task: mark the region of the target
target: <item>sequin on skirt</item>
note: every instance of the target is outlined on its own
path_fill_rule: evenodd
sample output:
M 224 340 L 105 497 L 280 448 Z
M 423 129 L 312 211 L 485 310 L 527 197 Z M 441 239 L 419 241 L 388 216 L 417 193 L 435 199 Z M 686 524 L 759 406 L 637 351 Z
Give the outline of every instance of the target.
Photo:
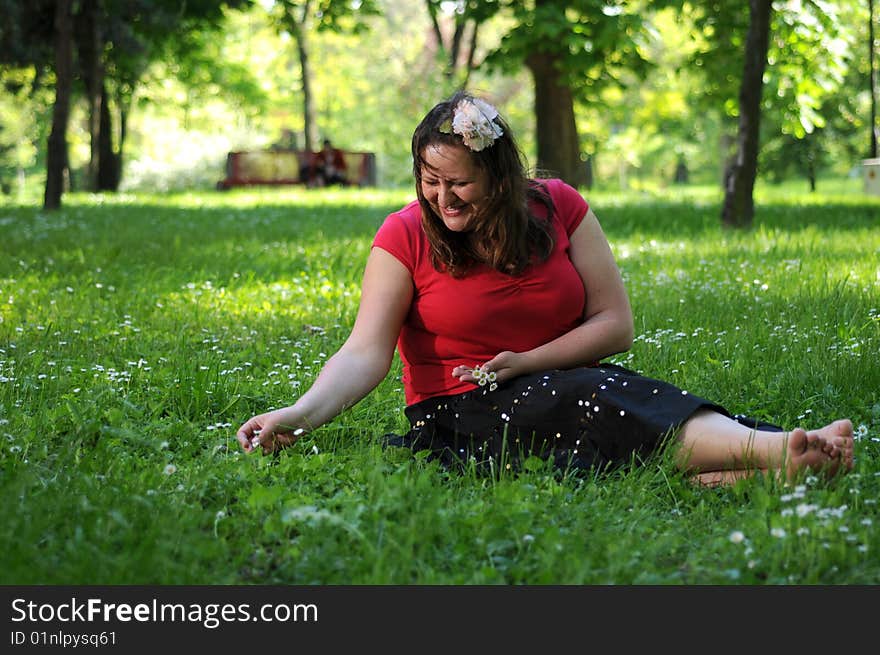
M 600 469 L 623 464 L 657 451 L 684 422 L 700 409 L 714 410 L 752 428 L 781 431 L 780 427 L 741 415 L 732 415 L 725 408 L 668 383 L 647 377 L 615 364 L 603 364 L 597 367 L 547 371 L 519 377 L 500 384 L 493 392 L 482 386 L 457 395 L 432 398 L 407 407 L 405 412 L 412 428 L 404 435 L 386 434 L 386 445 L 408 447 L 416 451 L 429 450 L 431 459 L 437 458 L 445 465 L 458 465 L 474 459 L 480 465 L 491 461 L 516 466 L 527 455 L 551 459 L 558 469 Z

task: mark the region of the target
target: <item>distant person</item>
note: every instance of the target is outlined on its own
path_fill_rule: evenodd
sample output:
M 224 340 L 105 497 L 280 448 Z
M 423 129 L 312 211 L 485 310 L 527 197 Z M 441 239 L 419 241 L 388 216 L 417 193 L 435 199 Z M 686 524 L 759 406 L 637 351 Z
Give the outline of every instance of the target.
M 313 173 L 316 186 L 328 186 L 337 184 L 344 186 L 348 186 L 347 169 L 347 165 L 343 154 L 341 150 L 334 147 L 329 139 L 324 139 L 322 149 L 315 155 L 313 163 L 314 168 Z
M 626 464 L 673 444 L 675 464 L 698 484 L 727 484 L 759 472 L 784 480 L 813 471 L 832 476 L 853 469 L 853 425 L 846 417 L 812 429 L 779 427 L 737 414 L 674 385 L 606 361 L 632 345 L 634 325 L 629 298 L 611 248 L 592 208 L 576 189 L 559 179 L 529 179 L 509 126 L 489 103 L 462 92 L 434 107 L 416 128 L 412 140 L 416 199 L 387 217 L 375 236 L 363 276 L 360 306 L 349 337 L 322 369 L 310 389 L 289 406 L 253 416 L 240 427 L 236 436 L 243 450 L 270 452 L 289 445 L 354 405 L 384 379 L 399 348 L 410 430 L 402 435 L 386 435 L 387 444 L 427 451 L 445 463 L 503 464 L 529 453 L 552 460 L 561 469 L 599 469 Z M 806 389 L 812 383 L 805 370 L 803 380 Z
M 296 135 L 290 128 L 283 128 L 279 140 L 270 147 L 271 150 L 279 151 L 296 150 L 298 146 Z

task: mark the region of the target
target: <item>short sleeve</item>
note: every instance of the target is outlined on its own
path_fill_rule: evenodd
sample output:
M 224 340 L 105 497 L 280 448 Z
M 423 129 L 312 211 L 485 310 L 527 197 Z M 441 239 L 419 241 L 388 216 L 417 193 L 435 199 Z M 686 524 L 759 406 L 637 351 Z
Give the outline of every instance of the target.
M 573 187 L 559 179 L 542 180 L 548 191 L 554 204 L 556 216 L 564 228 L 569 238 L 579 225 L 588 212 L 589 205 L 582 195 Z
M 388 215 L 378 230 L 373 240 L 372 246 L 381 248 L 394 256 L 413 274 L 418 264 L 421 253 L 419 238 L 421 229 L 420 218 L 420 208 L 416 200 L 402 210 Z

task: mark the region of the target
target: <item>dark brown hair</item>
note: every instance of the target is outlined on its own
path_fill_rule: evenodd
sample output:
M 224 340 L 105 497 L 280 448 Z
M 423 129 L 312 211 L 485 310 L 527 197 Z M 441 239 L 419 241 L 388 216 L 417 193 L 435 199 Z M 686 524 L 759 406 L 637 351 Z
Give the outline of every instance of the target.
M 493 120 L 504 132 L 492 144 L 478 151 L 473 151 L 464 145 L 462 138 L 449 129 L 454 109 L 460 101 L 474 99 L 468 92 L 458 91 L 447 100 L 438 104 L 428 112 L 414 132 L 412 140 L 413 169 L 416 191 L 422 212 L 422 224 L 431 245 L 432 262 L 435 268 L 459 277 L 477 262 L 484 262 L 498 271 L 513 275 L 521 273 L 534 258 L 545 261 L 552 251 L 554 242 L 550 218 L 554 208 L 551 198 L 543 185 L 528 178 L 522 154 L 512 136 L 510 128 L 500 115 Z M 477 167 L 486 173 L 489 191 L 486 201 L 473 221 L 474 229 L 469 232 L 456 232 L 449 230 L 424 197 L 421 186 L 422 171 L 425 165 L 424 152 L 430 145 L 454 145 L 464 148 Z M 546 217 L 538 217 L 531 212 L 529 204 L 534 199 L 546 208 Z

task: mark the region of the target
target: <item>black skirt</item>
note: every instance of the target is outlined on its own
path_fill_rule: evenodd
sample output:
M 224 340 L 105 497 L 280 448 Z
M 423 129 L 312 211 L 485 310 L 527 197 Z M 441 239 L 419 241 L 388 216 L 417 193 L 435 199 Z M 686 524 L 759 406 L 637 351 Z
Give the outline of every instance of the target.
M 602 364 L 596 367 L 546 371 L 519 377 L 497 385 L 492 391 L 486 386 L 456 395 L 432 398 L 407 407 L 405 412 L 412 428 L 404 435 L 385 434 L 387 445 L 407 447 L 416 451 L 429 450 L 429 459 L 438 459 L 445 465 L 462 465 L 472 460 L 481 467 L 494 462 L 497 467 L 515 467 L 527 456 L 551 459 L 558 469 L 602 470 L 643 458 L 661 448 L 686 420 L 701 409 L 713 410 L 754 429 L 781 431 L 781 427 L 740 415 L 732 415 L 725 408 L 668 383 L 647 377 L 615 364 Z

